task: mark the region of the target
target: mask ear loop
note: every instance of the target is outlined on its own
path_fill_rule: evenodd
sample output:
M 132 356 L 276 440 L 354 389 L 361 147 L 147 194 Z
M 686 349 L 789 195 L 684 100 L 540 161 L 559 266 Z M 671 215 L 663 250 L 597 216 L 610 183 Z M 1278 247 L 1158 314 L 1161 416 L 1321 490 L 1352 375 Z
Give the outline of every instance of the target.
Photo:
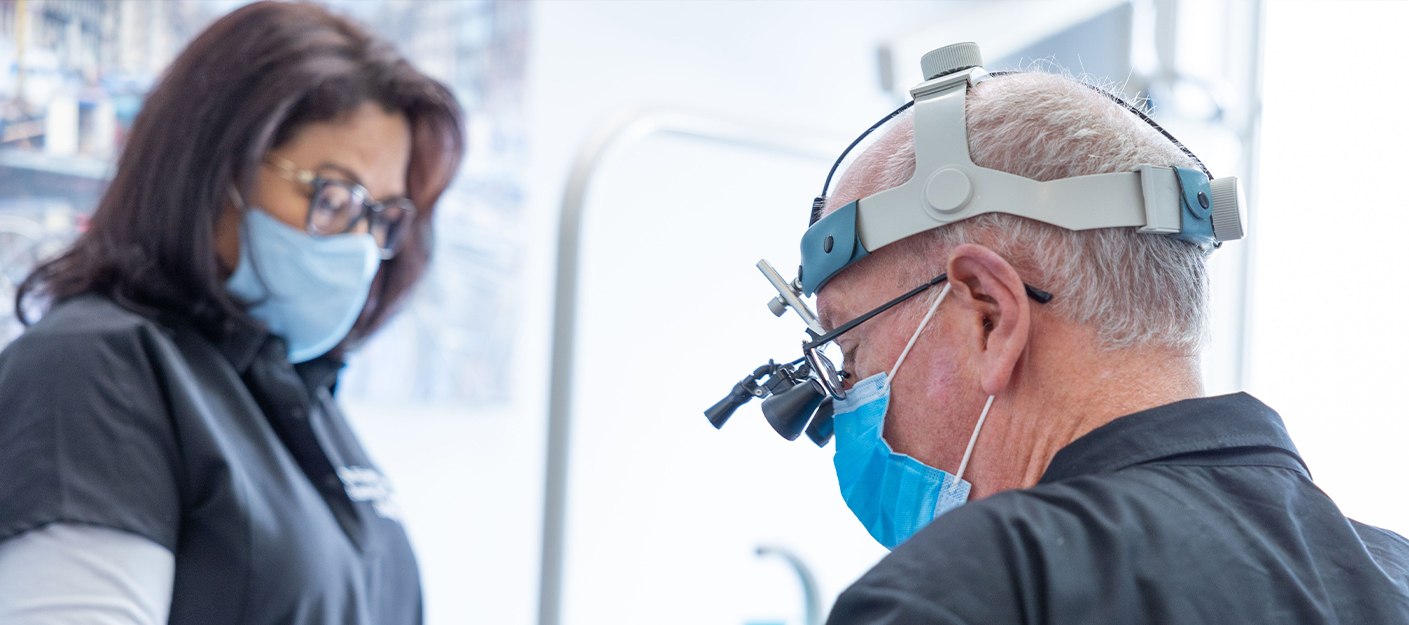
M 921 333 L 936 311 L 938 307 L 950 290 L 951 285 L 946 281 L 942 290 L 923 318 L 919 326 L 909 341 L 895 364 L 887 376 L 887 386 L 893 378 L 916 342 Z
M 990 396 L 988 399 L 974 430 L 972 434 L 959 468 L 955 476 L 956 478 L 954 482 L 956 486 L 963 477 L 981 430 L 996 396 Z
M 916 342 L 923 330 L 936 312 L 938 307 L 950 291 L 951 286 L 947 281 L 944 287 L 923 318 L 919 326 L 909 341 L 892 369 L 887 375 L 887 385 L 889 385 Z M 984 408 L 972 434 L 958 470 L 955 475 L 951 488 L 956 488 L 962 479 L 973 452 L 978 437 L 996 396 L 989 396 Z
M 907 357 L 923 330 L 936 312 L 938 307 L 950 291 L 951 284 L 946 282 L 945 286 L 929 309 L 892 369 L 887 376 L 887 384 L 893 379 L 901 365 Z M 994 401 L 995 396 L 990 396 L 987 401 L 973 432 L 953 482 L 953 487 L 957 487 L 965 472 L 983 425 Z
M 265 293 L 265 297 L 247 304 L 254 305 L 267 301 L 271 295 L 271 291 L 263 277 L 261 267 L 253 248 L 254 244 L 243 214 L 238 224 L 240 251 L 240 257 L 237 261 L 237 266 L 230 268 L 232 276 L 239 268 L 239 263 L 247 258 L 258 282 Z M 235 185 L 231 184 L 228 190 L 229 197 L 238 209 L 245 213 L 255 209 L 245 204 L 241 195 Z

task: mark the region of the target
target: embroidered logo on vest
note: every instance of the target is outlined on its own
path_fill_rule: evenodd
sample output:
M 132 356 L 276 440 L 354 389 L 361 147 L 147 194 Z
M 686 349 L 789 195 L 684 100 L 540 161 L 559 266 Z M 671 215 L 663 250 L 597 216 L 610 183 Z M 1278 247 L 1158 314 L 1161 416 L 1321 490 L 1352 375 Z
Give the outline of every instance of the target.
M 389 480 L 376 469 L 356 466 L 344 466 L 337 469 L 337 473 L 344 486 L 346 492 L 351 500 L 370 502 L 378 515 L 385 518 L 400 521 L 401 511 L 396 499 L 394 490 Z

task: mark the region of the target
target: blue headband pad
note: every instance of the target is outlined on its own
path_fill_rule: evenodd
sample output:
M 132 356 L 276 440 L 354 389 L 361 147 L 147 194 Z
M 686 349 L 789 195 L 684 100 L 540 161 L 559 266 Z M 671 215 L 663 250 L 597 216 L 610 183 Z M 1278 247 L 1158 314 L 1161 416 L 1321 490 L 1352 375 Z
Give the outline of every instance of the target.
M 857 219 L 858 201 L 853 201 L 820 219 L 804 233 L 801 243 L 801 266 L 799 270 L 799 278 L 804 295 L 811 296 L 826 284 L 829 278 L 869 254 L 860 241 L 857 229 Z
M 1176 239 L 1203 246 L 1211 246 L 1217 243 L 1212 224 L 1212 196 L 1209 178 L 1202 171 L 1185 168 L 1175 168 L 1176 176 L 1180 187 L 1181 207 L 1181 227 L 1179 232 L 1166 235 Z

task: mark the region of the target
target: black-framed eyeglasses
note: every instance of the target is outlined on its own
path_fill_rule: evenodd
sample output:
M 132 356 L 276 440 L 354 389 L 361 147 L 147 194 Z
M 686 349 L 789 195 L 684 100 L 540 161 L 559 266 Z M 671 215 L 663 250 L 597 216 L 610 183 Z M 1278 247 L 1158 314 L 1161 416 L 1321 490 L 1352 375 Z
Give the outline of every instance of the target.
M 279 176 L 287 180 L 307 185 L 311 188 L 310 205 L 305 225 L 307 233 L 317 236 L 344 234 L 352 231 L 365 221 L 369 232 L 375 239 L 384 260 L 394 257 L 409 232 L 417 212 L 414 202 L 404 197 L 383 202 L 374 200 L 365 187 L 357 183 L 323 177 L 286 159 L 269 156 L 264 160 Z
M 812 336 L 811 340 L 803 343 L 804 358 L 814 379 L 835 399 L 845 399 L 846 395 L 843 380 L 850 375 L 835 366 L 831 358 L 822 351 L 829 345 L 835 346 L 834 340 L 866 321 L 923 292 L 947 280 L 947 273 L 939 276 L 874 309 L 855 318 L 822 335 L 818 335 L 809 329 L 808 334 Z M 1028 296 L 1039 304 L 1046 304 L 1053 299 L 1053 294 L 1023 283 Z

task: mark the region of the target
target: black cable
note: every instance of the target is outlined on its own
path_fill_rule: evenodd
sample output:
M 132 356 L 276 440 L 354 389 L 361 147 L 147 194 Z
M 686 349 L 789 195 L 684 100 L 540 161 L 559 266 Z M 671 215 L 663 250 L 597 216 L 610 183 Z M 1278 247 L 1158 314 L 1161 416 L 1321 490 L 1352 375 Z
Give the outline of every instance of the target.
M 820 217 L 831 181 L 836 171 L 852 149 L 854 148 L 871 133 L 913 105 L 913 98 L 874 124 L 854 140 L 842 153 L 830 169 L 825 181 L 821 194 L 814 199 L 810 219 L 809 226 L 816 222 Z

